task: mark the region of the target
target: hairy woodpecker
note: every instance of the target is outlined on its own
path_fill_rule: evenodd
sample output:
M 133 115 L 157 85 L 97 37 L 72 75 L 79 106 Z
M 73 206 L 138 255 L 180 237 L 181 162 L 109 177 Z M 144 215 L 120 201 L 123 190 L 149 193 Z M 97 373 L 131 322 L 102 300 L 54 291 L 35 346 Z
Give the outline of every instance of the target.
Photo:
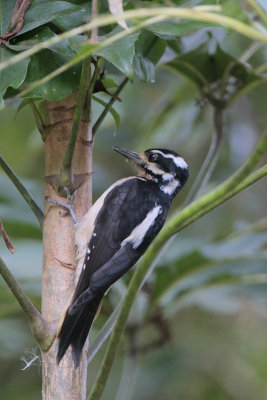
M 117 147 L 113 149 L 133 162 L 138 170 L 138 175 L 119 180 L 107 189 L 104 193 L 93 205 L 76 226 L 75 239 L 77 247 L 78 270 L 80 274 L 74 293 L 61 320 L 58 332 L 59 342 L 57 360 L 58 364 L 71 344 L 75 366 L 79 366 L 82 350 L 92 324 L 100 309 L 103 297 L 109 287 L 131 268 L 142 255 L 163 226 L 170 206 L 174 197 L 187 181 L 189 174 L 187 164 L 182 157 L 172 150 L 160 149 L 150 149 L 140 153 Z

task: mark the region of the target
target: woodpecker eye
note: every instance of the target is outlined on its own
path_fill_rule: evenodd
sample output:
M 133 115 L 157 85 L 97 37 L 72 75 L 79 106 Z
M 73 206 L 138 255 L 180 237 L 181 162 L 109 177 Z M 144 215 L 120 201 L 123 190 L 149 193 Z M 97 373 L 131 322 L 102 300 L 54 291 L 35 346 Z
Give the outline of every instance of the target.
M 150 154 L 148 157 L 148 161 L 151 162 L 155 162 L 158 158 L 158 154 Z

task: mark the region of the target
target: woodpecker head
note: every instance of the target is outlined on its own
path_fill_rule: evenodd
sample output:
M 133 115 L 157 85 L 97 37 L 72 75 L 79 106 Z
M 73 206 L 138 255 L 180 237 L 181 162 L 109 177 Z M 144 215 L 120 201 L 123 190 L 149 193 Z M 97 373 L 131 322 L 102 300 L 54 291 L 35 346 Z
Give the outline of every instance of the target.
M 175 195 L 184 185 L 189 177 L 188 166 L 182 157 L 174 151 L 160 148 L 156 149 L 149 149 L 140 153 L 134 152 L 127 149 L 121 148 L 114 146 L 114 150 L 127 158 L 127 159 L 132 160 L 138 169 L 138 175 L 150 180 L 157 182 L 161 190 L 168 195 Z

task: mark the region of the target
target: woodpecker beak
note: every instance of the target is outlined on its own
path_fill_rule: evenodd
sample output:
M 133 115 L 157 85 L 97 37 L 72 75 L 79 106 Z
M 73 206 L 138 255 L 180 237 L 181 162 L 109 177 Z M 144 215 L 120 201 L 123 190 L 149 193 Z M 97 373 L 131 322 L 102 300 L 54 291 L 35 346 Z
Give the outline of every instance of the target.
M 113 146 L 113 148 L 114 150 L 128 159 L 132 160 L 138 165 L 142 165 L 143 163 L 143 161 L 139 153 L 133 151 L 127 150 L 129 149 L 122 148 L 115 146 Z

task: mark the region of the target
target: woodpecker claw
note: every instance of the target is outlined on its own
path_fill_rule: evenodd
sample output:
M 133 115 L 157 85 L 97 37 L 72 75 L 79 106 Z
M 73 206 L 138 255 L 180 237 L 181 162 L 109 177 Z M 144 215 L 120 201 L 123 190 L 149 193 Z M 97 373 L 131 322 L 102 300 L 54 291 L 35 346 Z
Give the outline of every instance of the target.
M 55 205 L 57 205 L 62 207 L 66 209 L 66 211 L 62 211 L 58 212 L 62 215 L 64 215 L 69 214 L 72 218 L 74 224 L 75 226 L 78 222 L 78 221 L 73 210 L 72 205 L 73 204 L 66 204 L 62 202 L 56 201 L 52 199 L 51 199 L 47 196 L 45 196 L 45 200 L 46 200 L 51 203 Z

